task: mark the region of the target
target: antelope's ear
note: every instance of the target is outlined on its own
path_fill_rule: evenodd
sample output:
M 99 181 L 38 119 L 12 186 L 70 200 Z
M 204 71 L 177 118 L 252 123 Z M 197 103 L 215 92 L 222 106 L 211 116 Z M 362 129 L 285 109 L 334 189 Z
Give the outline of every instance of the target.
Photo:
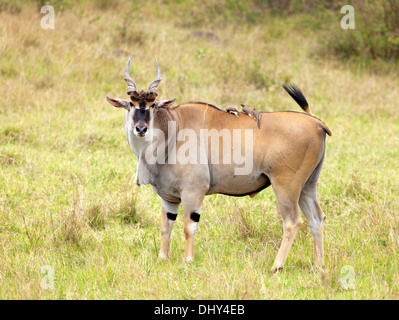
M 157 103 L 157 107 L 160 108 L 169 108 L 176 100 L 176 98 L 169 100 L 161 100 L 161 101 Z
M 110 98 L 107 96 L 106 98 L 109 103 L 115 107 L 120 108 L 124 108 L 129 111 L 130 110 L 130 106 L 129 102 L 121 99 L 116 99 Z

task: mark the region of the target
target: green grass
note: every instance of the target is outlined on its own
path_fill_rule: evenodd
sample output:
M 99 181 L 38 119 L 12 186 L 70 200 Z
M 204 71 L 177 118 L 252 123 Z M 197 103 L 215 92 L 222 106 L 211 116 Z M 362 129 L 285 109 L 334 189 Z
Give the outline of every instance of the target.
M 13 10 L 0 12 L 0 95 L 0 299 L 399 299 L 399 165 L 399 102 L 398 79 L 394 72 L 380 75 L 356 68 L 331 56 L 319 56 L 322 33 L 303 25 L 303 15 L 286 17 L 256 15 L 258 7 L 248 7 L 238 24 L 235 20 L 237 8 L 230 1 L 227 11 L 220 13 L 217 1 L 208 1 L 209 7 L 197 7 L 210 15 L 187 15 L 192 2 L 157 1 L 156 5 L 119 2 L 111 8 L 105 0 L 96 5 L 88 1 L 80 4 L 58 1 L 63 11 L 57 11 L 55 31 L 40 29 L 40 15 L 37 6 L 21 1 Z M 206 196 L 196 239 L 196 256 L 193 264 L 183 264 L 184 237 L 181 211 L 173 231 L 170 260 L 157 261 L 160 242 L 160 200 L 149 186 L 135 187 L 134 182 L 136 160 L 126 141 L 123 126 L 123 112 L 112 107 L 105 101 L 105 96 L 125 98 L 126 87 L 122 75 L 129 54 L 133 57 L 131 74 L 140 88 L 146 88 L 155 75 L 155 57 L 159 62 L 163 78 L 159 90 L 161 99 L 177 97 L 177 103 L 192 100 L 201 100 L 223 107 L 245 103 L 261 110 L 299 110 L 298 106 L 281 88 L 280 83 L 294 82 L 302 88 L 315 114 L 328 124 L 334 135 L 327 138 L 327 154 L 318 189 L 321 206 L 327 216 L 325 228 L 325 270 L 313 267 L 313 239 L 306 221 L 302 227 L 288 257 L 284 271 L 275 275 L 270 271 L 282 238 L 282 221 L 277 212 L 275 196 L 269 187 L 254 198 L 234 198 L 220 195 Z M 344 290 L 341 285 L 341 267 L 353 266 L 355 274 L 354 289 Z M 55 280 L 54 290 L 43 289 L 40 284 L 46 276 L 41 271 L 44 265 L 53 267 Z M 194 30 L 212 31 L 220 38 L 218 42 L 191 36 Z

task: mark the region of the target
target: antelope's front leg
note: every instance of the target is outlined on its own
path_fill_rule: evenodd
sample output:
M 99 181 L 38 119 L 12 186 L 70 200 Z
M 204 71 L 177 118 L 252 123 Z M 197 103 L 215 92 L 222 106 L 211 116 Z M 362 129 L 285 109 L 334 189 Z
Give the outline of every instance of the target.
M 174 223 L 176 219 L 180 203 L 174 203 L 168 202 L 164 200 L 161 200 L 162 205 L 161 216 L 161 236 L 162 234 L 161 245 L 159 255 L 159 259 L 167 259 L 169 256 L 170 244 L 170 240 L 173 227 Z
M 202 202 L 205 194 L 194 194 L 192 193 L 182 198 L 183 207 L 184 215 L 184 232 L 186 241 L 186 245 L 184 257 L 184 261 L 187 262 L 194 260 L 194 239 L 197 229 L 200 218 Z

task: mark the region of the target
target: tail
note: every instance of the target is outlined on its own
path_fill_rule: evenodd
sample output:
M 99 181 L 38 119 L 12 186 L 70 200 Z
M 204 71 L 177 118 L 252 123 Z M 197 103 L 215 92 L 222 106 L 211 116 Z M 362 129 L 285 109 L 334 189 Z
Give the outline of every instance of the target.
M 296 85 L 287 86 L 283 84 L 282 86 L 287 92 L 299 105 L 305 112 L 311 115 L 313 115 L 313 113 L 311 111 L 307 101 L 302 92 Z
M 294 85 L 287 86 L 283 84 L 282 86 L 287 92 L 299 105 L 306 113 L 314 117 L 320 121 L 325 132 L 330 136 L 333 134 L 326 124 L 319 119 L 315 117 L 311 111 L 307 101 L 302 92 L 299 88 L 298 86 Z

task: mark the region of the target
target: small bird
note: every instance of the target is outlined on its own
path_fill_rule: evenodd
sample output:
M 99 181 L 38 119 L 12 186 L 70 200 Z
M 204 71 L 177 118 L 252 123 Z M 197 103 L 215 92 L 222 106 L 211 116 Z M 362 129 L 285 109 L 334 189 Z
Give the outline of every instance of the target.
M 249 107 L 248 107 L 243 104 L 241 104 L 242 110 L 243 113 L 250 116 L 252 118 L 251 112 Z
M 260 111 L 259 111 L 254 108 L 253 109 L 252 113 L 253 115 L 255 120 L 257 120 L 258 126 L 259 129 L 260 127 L 260 120 L 262 115 Z
M 238 110 L 236 108 L 232 107 L 228 107 L 225 111 L 226 112 L 233 114 L 238 118 Z

